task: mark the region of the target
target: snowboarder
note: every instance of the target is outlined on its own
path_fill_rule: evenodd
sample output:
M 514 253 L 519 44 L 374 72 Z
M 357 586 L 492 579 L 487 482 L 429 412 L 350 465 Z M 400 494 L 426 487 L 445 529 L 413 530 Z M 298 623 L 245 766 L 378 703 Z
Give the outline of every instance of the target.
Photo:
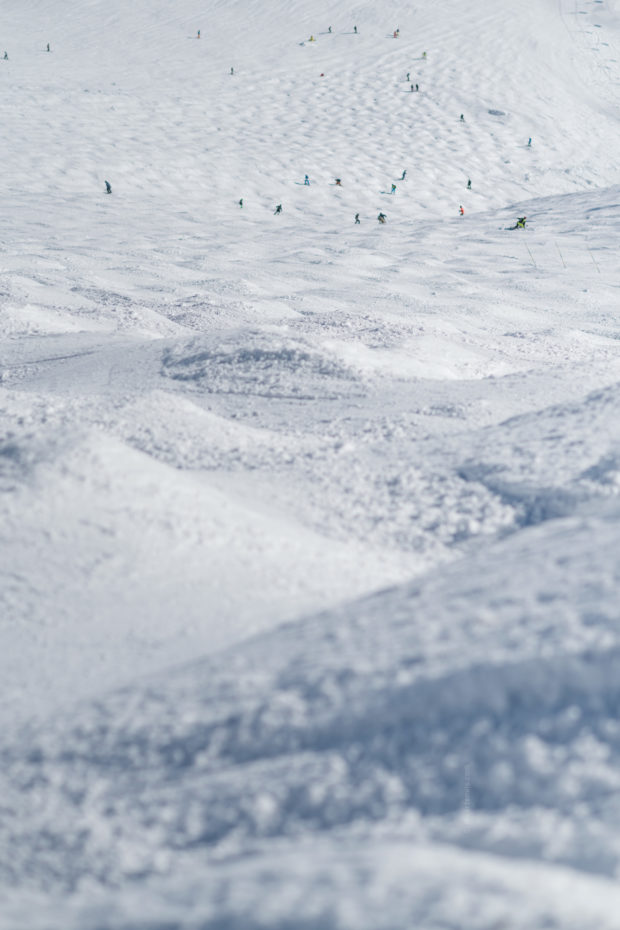
M 459 208 L 459 212 L 461 216 L 463 216 L 465 211 L 462 205 L 460 205 Z
M 386 223 L 386 216 L 381 211 L 378 215 L 377 220 L 378 218 L 379 223 L 384 224 Z
M 335 178 L 335 186 L 342 186 L 340 178 Z
M 304 180 L 304 184 L 305 186 L 309 186 L 310 184 L 309 176 L 306 173 Z
M 282 205 L 280 204 L 278 204 L 274 212 L 274 215 L 277 215 L 282 213 Z
M 355 216 L 355 224 L 360 224 L 359 213 L 356 213 Z
M 407 174 L 407 170 L 405 169 L 403 172 L 401 177 L 400 180 L 403 181 L 405 180 Z
M 241 198 L 238 203 L 239 203 L 240 208 L 243 208 L 243 198 Z
M 470 190 L 472 189 L 472 184 L 471 179 L 468 179 L 467 184 L 467 189 Z
M 112 189 L 109 181 L 105 180 L 106 191 L 106 194 L 110 194 L 112 193 Z
M 517 219 L 515 226 L 511 227 L 509 229 L 525 228 L 526 222 L 527 217 L 524 216 Z
M 394 194 L 396 191 L 396 186 L 393 182 L 391 185 L 391 189 L 390 194 Z

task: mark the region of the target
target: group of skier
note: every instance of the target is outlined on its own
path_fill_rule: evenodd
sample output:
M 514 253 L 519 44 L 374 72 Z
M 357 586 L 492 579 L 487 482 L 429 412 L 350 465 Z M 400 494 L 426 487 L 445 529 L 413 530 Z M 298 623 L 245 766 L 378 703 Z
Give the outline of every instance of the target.
M 410 72 L 406 72 L 406 79 L 410 86 L 411 92 L 419 92 L 419 85 L 410 81 Z M 526 223 L 526 217 L 520 217 L 514 226 L 508 228 L 513 229 L 524 228 Z M 380 224 L 386 224 L 387 218 L 383 212 L 379 212 L 377 219 Z M 274 215 L 280 215 L 283 211 L 283 204 L 277 204 L 274 211 Z M 105 180 L 105 194 L 112 194 L 110 182 Z M 305 173 L 303 186 L 310 186 L 310 180 L 309 175 Z M 338 187 L 343 187 L 341 178 L 335 178 L 333 184 Z M 396 184 L 392 182 L 389 194 L 394 195 L 397 190 Z M 399 180 L 405 182 L 408 170 L 404 169 Z M 356 212 L 354 220 L 355 225 L 360 225 L 360 214 Z M 398 38 L 400 34 L 399 27 L 393 31 L 393 38 Z M 459 205 L 459 215 L 464 216 L 465 212 L 464 207 Z M 468 178 L 467 185 L 467 190 L 472 190 L 472 181 Z M 238 200 L 239 207 L 243 208 L 244 204 L 243 197 Z M 465 116 L 461 112 L 460 117 L 460 123 L 465 123 Z M 427 60 L 427 53 L 425 50 L 421 56 L 423 60 Z M 316 38 L 312 34 L 308 41 L 315 42 Z M 200 40 L 201 32 L 198 28 L 196 37 Z M 328 26 L 327 32 L 332 35 L 332 26 Z M 358 34 L 357 26 L 353 26 L 353 33 Z M 527 144 L 530 148 L 533 140 L 529 138 Z M 8 53 L 4 51 L 4 59 L 8 60 Z M 234 75 L 234 68 L 230 67 L 230 75 Z M 50 52 L 50 46 L 48 42 L 46 52 Z
M 512 229 L 525 228 L 526 221 L 527 217 L 519 217 L 515 225 L 507 228 Z M 377 217 L 379 223 L 384 225 L 387 221 L 387 216 L 381 211 Z M 283 208 L 282 204 L 277 204 L 274 211 L 274 215 L 279 215 L 283 213 Z M 311 186 L 310 178 L 308 174 L 304 174 L 304 179 L 303 186 Z M 361 222 L 359 213 L 355 213 L 354 224 L 358 226 Z M 335 186 L 342 187 L 342 180 L 339 178 L 335 178 L 333 184 Z M 407 169 L 404 169 L 399 180 L 406 181 Z M 390 193 L 392 195 L 396 193 L 397 188 L 395 183 L 392 183 Z M 459 205 L 459 212 L 460 216 L 464 216 L 465 212 L 463 205 Z M 472 184 L 471 179 L 467 179 L 467 190 L 472 190 Z M 108 181 L 106 181 L 106 192 L 111 194 L 111 188 Z M 243 197 L 238 202 L 240 209 L 244 206 Z

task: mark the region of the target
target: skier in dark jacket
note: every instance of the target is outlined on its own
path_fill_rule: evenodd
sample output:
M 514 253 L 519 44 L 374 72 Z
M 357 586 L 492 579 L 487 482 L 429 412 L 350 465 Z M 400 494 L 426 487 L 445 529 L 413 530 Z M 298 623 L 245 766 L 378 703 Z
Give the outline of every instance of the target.
M 110 194 L 112 193 L 112 189 L 109 181 L 105 180 L 106 191 L 106 194 Z
M 277 215 L 282 213 L 282 205 L 280 204 L 278 204 L 274 212 L 274 215 Z
M 379 223 L 384 224 L 386 223 L 386 216 L 381 211 L 378 215 L 377 220 L 378 218 Z

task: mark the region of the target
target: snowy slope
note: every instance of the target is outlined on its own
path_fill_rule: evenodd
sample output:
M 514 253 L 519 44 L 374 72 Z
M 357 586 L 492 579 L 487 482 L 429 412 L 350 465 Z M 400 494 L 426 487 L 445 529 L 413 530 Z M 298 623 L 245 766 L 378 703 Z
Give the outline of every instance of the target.
M 620 6 L 616 0 L 439 3 L 358 5 L 140 0 L 5 0 L 0 7 L 0 184 L 3 209 L 0 260 L 0 930 L 67 928 L 297 928 L 364 930 L 618 927 L 619 822 L 618 664 L 620 331 L 618 325 Z M 508 231 L 520 214 L 529 216 L 526 230 Z

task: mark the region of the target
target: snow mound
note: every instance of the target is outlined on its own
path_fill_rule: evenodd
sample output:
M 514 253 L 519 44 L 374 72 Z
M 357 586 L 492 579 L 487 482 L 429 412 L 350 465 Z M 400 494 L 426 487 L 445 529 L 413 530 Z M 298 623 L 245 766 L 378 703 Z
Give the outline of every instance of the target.
M 206 865 L 213 875 L 202 891 L 190 892 L 204 908 L 224 875 L 236 876 L 245 855 L 255 859 L 249 886 L 268 870 L 280 926 L 296 918 L 278 864 L 284 843 L 293 864 L 301 852 L 295 836 L 315 837 L 318 850 L 328 834 L 344 851 L 339 870 L 352 901 L 397 893 L 414 913 L 422 913 L 426 885 L 412 884 L 409 869 L 386 876 L 374 891 L 367 889 L 355 844 L 387 844 L 389 854 L 407 840 L 415 860 L 428 843 L 449 843 L 455 850 L 476 850 L 489 856 L 501 883 L 519 882 L 519 870 L 502 871 L 504 862 L 520 857 L 579 872 L 613 879 L 620 868 L 620 844 L 617 839 L 620 750 L 618 665 L 620 637 L 614 588 L 620 530 L 620 509 L 611 505 L 583 520 L 557 521 L 501 543 L 487 562 L 484 582 L 475 556 L 415 585 L 396 589 L 284 628 L 235 650 L 136 685 L 42 726 L 30 726 L 2 749 L 4 880 L 32 889 L 97 887 L 97 896 L 106 901 L 105 885 L 154 879 L 148 886 L 170 908 L 177 886 Z M 562 903 L 551 900 L 552 870 L 546 906 L 557 926 L 563 926 Z M 323 928 L 342 925 L 332 911 L 322 914 Z M 96 926 L 98 918 L 81 909 L 82 926 Z M 230 901 L 233 912 L 247 914 L 239 895 Z M 310 901 L 298 916 L 314 925 Z M 489 914 L 473 926 L 494 927 Z M 373 926 L 368 916 L 358 926 Z
M 192 382 L 197 389 L 210 393 L 245 393 L 268 397 L 289 397 L 307 399 L 309 394 L 323 399 L 347 396 L 361 389 L 352 370 L 347 368 L 334 357 L 300 342 L 257 333 L 229 335 L 215 346 L 209 343 L 194 341 L 187 346 L 177 346 L 164 352 L 163 371 L 167 377 L 184 382 Z

